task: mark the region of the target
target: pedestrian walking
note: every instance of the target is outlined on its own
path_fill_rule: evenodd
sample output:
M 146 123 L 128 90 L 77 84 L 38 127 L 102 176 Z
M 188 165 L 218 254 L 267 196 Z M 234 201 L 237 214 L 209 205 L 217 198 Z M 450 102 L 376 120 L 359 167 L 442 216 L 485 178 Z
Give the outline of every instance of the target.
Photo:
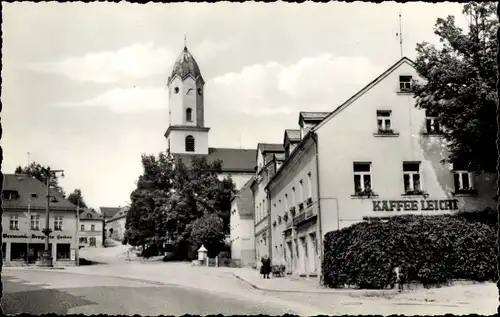
M 262 258 L 261 263 L 262 263 L 261 268 L 261 273 L 263 276 L 263 278 L 267 278 L 267 279 L 271 278 L 269 276 L 271 272 L 271 261 L 268 256 L 269 255 L 266 255 Z

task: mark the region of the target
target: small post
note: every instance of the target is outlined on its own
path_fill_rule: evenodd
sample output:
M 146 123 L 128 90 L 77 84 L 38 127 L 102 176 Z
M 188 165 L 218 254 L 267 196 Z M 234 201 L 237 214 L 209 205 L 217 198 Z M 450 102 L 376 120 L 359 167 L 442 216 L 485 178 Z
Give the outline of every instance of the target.
M 207 255 L 206 260 L 206 266 L 209 267 L 209 258 Z
M 218 254 L 215 258 L 215 267 L 218 267 Z

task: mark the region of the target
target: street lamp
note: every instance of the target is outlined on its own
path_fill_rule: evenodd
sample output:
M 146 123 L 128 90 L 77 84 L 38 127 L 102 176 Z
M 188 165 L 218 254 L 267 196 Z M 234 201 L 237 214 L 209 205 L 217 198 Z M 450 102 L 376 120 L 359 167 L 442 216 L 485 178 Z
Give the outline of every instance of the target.
M 56 173 L 62 173 L 61 177 L 64 177 L 64 170 L 51 170 L 49 166 L 48 168 L 42 168 L 42 171 L 46 174 L 47 197 L 46 214 L 45 223 L 45 227 L 42 231 L 45 235 L 45 246 L 42 258 L 41 267 L 51 267 L 53 266 L 51 253 L 49 249 L 49 236 L 52 231 L 50 228 L 50 218 L 49 220 L 50 212 L 50 179 L 56 175 Z

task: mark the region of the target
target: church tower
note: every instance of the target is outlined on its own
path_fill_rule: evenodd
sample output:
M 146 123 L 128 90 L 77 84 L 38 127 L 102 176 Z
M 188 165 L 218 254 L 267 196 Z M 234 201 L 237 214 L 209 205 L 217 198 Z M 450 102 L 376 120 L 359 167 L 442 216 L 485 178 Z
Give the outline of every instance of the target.
M 197 63 L 185 45 L 183 50 L 175 62 L 171 75 L 168 79 L 167 84 L 169 95 L 169 126 L 165 134 L 167 141 L 167 151 L 172 154 L 208 154 L 208 133 L 210 128 L 204 127 L 204 81 Z

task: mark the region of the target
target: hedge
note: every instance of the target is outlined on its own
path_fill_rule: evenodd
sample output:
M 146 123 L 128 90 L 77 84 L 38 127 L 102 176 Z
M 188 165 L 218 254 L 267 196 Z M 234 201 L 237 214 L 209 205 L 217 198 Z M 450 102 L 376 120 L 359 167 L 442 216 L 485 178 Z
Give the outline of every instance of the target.
M 342 287 L 346 285 L 370 289 L 384 289 L 394 282 L 393 267 L 400 266 L 407 282 L 419 282 L 425 284 L 440 284 L 456 279 L 464 279 L 478 281 L 497 280 L 496 253 L 496 232 L 494 228 L 478 221 L 472 221 L 456 215 L 426 216 L 394 216 L 387 221 L 362 222 L 340 230 L 327 233 L 324 240 L 324 259 L 322 264 L 323 282 L 328 287 Z

